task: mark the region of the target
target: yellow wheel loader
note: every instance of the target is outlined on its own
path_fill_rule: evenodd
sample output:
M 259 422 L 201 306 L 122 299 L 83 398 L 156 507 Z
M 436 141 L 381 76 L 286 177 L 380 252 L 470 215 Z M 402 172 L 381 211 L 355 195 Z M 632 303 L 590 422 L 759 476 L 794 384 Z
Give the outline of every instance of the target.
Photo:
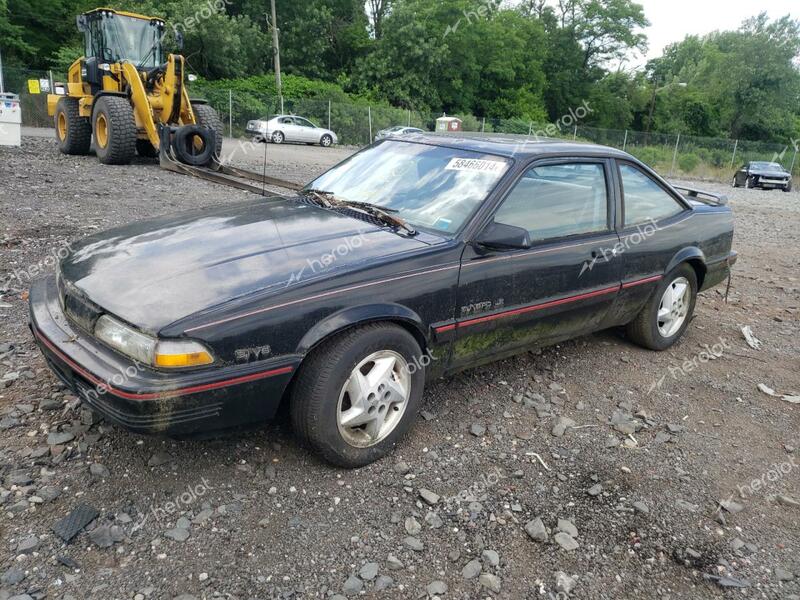
M 183 56 L 174 54 L 163 55 L 162 44 L 166 24 L 161 19 L 101 7 L 78 16 L 78 29 L 84 33 L 85 55 L 70 66 L 63 94 L 48 94 L 48 114 L 54 117 L 56 135 L 61 152 L 68 154 L 89 154 L 92 138 L 98 159 L 104 164 L 128 164 L 134 156 L 157 157 L 160 152 L 172 154 L 177 161 L 196 166 L 207 165 L 219 158 L 222 142 L 222 125 L 216 111 L 201 100 L 190 99 L 185 84 L 185 61 Z

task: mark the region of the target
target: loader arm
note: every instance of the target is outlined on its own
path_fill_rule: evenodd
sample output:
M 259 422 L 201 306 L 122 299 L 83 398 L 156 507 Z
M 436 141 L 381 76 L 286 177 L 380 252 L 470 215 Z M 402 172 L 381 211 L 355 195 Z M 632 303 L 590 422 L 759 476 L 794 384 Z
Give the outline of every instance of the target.
M 152 108 L 143 82 L 139 73 L 135 65 L 125 62 L 121 64 L 125 79 L 130 87 L 131 99 L 137 124 L 137 126 L 145 129 L 148 138 L 150 142 L 157 151 L 160 147 L 160 142 L 158 129 L 154 120 Z

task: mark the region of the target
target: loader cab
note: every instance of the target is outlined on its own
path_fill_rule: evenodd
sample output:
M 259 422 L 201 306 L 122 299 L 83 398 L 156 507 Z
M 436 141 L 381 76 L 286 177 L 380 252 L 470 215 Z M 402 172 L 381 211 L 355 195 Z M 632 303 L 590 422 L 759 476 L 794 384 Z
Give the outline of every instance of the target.
M 102 78 L 109 65 L 125 61 L 132 63 L 142 70 L 150 70 L 164 63 L 162 43 L 165 25 L 162 20 L 132 13 L 126 13 L 109 9 L 97 9 L 77 17 L 78 30 L 84 33 L 85 79 L 91 86 L 94 94 L 102 88 Z

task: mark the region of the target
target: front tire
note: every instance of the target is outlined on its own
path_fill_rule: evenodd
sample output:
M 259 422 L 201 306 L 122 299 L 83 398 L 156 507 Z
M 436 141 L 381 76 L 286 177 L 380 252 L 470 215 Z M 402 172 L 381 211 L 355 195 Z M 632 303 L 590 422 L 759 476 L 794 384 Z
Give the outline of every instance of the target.
M 54 123 L 59 149 L 62 153 L 69 155 L 86 155 L 90 152 L 92 130 L 92 126 L 89 118 L 80 116 L 78 99 L 66 97 L 58 100 L 54 117 Z
M 346 331 L 326 342 L 312 352 L 301 367 L 292 395 L 290 409 L 293 427 L 298 437 L 307 443 L 328 462 L 347 468 L 357 468 L 373 462 L 387 455 L 412 426 L 421 403 L 425 376 L 419 344 L 407 330 L 393 324 L 371 324 Z
M 659 351 L 669 348 L 682 336 L 691 320 L 695 306 L 698 288 L 696 273 L 689 263 L 683 263 L 674 269 L 660 281 L 646 305 L 633 321 L 627 325 L 627 335 L 635 343 L 649 349 Z
M 326 135 L 323 135 L 320 141 L 320 145 L 323 147 L 329 147 L 332 145 L 333 141 L 332 137 L 328 134 L 324 134 Z
M 93 130 L 96 154 L 101 163 L 113 165 L 125 165 L 130 163 L 136 152 L 137 133 L 134 112 L 127 98 L 115 96 L 103 96 L 96 101 L 93 116 Z

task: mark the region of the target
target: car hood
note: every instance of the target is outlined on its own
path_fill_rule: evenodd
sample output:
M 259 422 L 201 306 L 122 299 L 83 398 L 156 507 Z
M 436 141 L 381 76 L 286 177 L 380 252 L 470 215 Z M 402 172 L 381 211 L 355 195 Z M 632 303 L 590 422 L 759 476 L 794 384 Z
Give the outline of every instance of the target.
M 311 280 L 351 270 L 377 259 L 429 246 L 419 239 L 405 237 L 371 223 L 295 199 L 269 198 L 184 213 L 141 222 L 94 235 L 72 245 L 72 253 L 60 265 L 63 280 L 99 307 L 153 334 L 175 321 L 227 301 L 257 292 L 278 293 Z

